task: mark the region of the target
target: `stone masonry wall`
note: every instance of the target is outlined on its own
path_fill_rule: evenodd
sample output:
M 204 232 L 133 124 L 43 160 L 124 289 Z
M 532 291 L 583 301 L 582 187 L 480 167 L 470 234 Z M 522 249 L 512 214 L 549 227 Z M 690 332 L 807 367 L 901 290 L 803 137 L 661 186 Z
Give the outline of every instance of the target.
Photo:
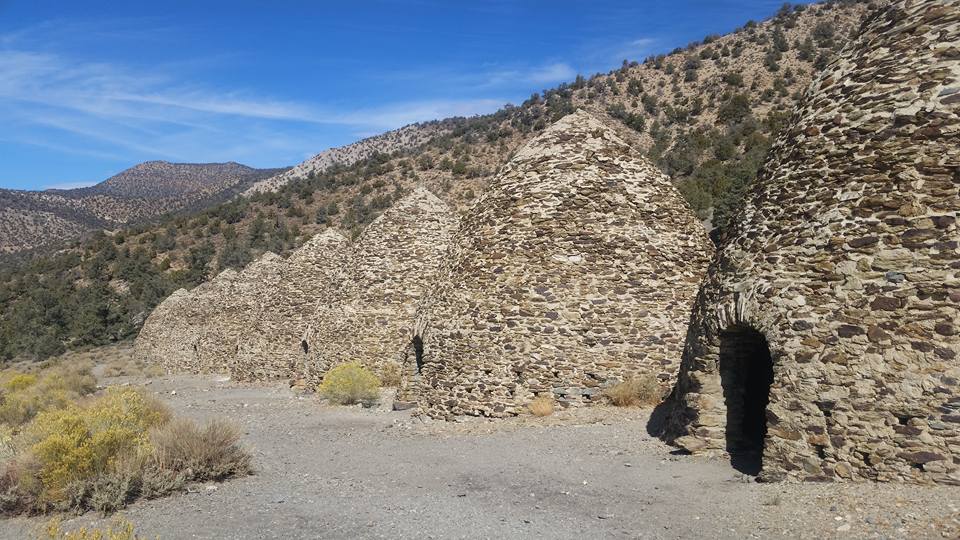
M 253 296 L 261 299 L 258 305 L 251 305 L 249 322 L 239 343 L 236 362 L 231 369 L 236 379 L 243 380 L 263 380 L 283 378 L 302 378 L 304 371 L 303 360 L 306 352 L 303 339 L 317 302 L 329 302 L 337 296 L 344 279 L 344 271 L 347 264 L 348 240 L 332 228 L 314 237 L 290 255 L 279 268 L 279 276 L 275 286 L 255 292 Z
M 169 341 L 179 316 L 191 298 L 190 292 L 185 289 L 178 289 L 160 303 L 151 313 L 146 320 L 134 344 L 134 355 L 150 363 L 159 365 L 166 354 Z
M 768 398 L 763 418 L 761 479 L 875 479 L 960 484 L 960 233 L 957 223 L 960 200 L 960 8 L 959 0 L 899 0 L 869 16 L 858 36 L 811 86 L 773 150 L 720 249 L 697 300 L 678 381 L 671 399 L 667 435 L 692 452 L 719 452 L 739 443 L 730 433 L 741 432 L 742 393 L 751 389 L 730 386 L 773 366 Z M 744 348 L 730 337 L 756 331 L 765 338 L 770 353 Z M 753 367 L 736 374 L 736 365 Z
M 333 229 L 320 233 L 285 259 L 268 252 L 239 273 L 230 270 L 190 291 L 179 291 L 166 300 L 151 314 L 137 339 L 137 354 L 172 371 L 230 373 L 236 380 L 305 379 L 315 384 L 332 365 L 357 360 L 379 372 L 386 362 L 401 363 L 410 343 L 416 307 L 429 281 L 434 277 L 458 219 L 438 197 L 420 187 L 401 200 L 370 224 L 353 245 Z
M 400 363 L 409 346 L 417 303 L 437 271 L 457 222 L 456 216 L 440 199 L 424 188 L 417 188 L 386 211 L 368 226 L 348 251 L 346 269 L 342 286 L 335 294 L 319 296 L 313 319 L 304 340 L 306 350 L 305 375 L 311 381 L 318 381 L 328 369 L 340 363 L 357 361 L 379 372 L 387 362 Z
M 416 341 L 406 361 L 401 399 L 419 402 L 421 409 L 432 416 L 478 415 L 501 416 L 516 414 L 536 395 L 556 396 L 564 405 L 594 401 L 603 387 L 635 375 L 654 375 L 665 384 L 672 381 L 677 368 L 690 308 L 713 249 L 705 231 L 667 177 L 626 144 L 609 125 L 580 110 L 560 120 L 518 151 L 466 216 L 454 238 L 437 283 L 430 288 L 418 315 Z
M 268 292 L 274 290 L 279 282 L 281 269 L 285 260 L 280 256 L 271 252 L 266 252 L 240 272 L 231 289 L 210 300 L 214 313 L 202 327 L 198 328 L 197 355 L 194 365 L 182 370 L 197 373 L 228 373 L 235 378 L 244 379 L 244 366 L 238 364 L 238 354 L 241 344 L 252 336 L 251 328 Z
M 158 306 L 149 316 L 135 342 L 135 354 L 162 367 L 169 372 L 187 371 L 192 372 L 209 371 L 202 368 L 200 360 L 200 343 L 204 330 L 213 318 L 219 315 L 219 306 L 223 298 L 228 297 L 239 275 L 233 270 L 229 269 L 222 272 L 213 279 L 198 286 L 190 291 L 178 290 Z

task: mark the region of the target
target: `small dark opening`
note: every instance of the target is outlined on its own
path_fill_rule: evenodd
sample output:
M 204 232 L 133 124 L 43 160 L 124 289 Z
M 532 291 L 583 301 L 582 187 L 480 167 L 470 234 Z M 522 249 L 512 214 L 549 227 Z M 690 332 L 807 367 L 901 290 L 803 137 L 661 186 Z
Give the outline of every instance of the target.
M 764 444 L 767 428 L 766 409 L 769 399 L 769 392 L 773 379 L 773 365 L 767 341 L 762 334 L 752 329 L 747 328 L 725 332 L 721 335 L 720 358 L 720 375 L 727 412 L 726 425 L 726 444 L 734 468 L 743 473 L 755 475 L 761 471 Z
M 415 355 L 416 365 L 416 373 L 420 375 L 423 364 L 424 348 L 422 338 L 419 336 L 415 336 L 413 339 L 413 346 Z
M 301 340 L 300 344 L 302 351 L 305 355 L 309 353 L 309 345 L 307 341 L 305 340 Z
M 814 445 L 817 452 L 819 458 L 822 460 L 827 458 L 826 449 L 827 448 L 823 445 Z

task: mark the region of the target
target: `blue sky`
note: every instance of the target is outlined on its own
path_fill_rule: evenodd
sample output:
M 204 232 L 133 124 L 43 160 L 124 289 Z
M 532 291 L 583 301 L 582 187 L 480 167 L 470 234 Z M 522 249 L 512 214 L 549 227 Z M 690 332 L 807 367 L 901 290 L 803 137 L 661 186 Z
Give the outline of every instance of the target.
M 727 33 L 750 19 L 760 20 L 773 14 L 783 1 L 745 0 L 600 1 L 442 0 L 263 1 L 94 1 L 0 0 L 0 187 L 26 190 L 93 184 L 139 162 L 156 159 L 183 162 L 236 161 L 261 168 L 293 165 L 320 151 L 416 121 L 494 111 L 507 102 L 519 103 L 532 93 L 582 75 L 610 71 L 624 59 L 639 60 L 714 33 Z

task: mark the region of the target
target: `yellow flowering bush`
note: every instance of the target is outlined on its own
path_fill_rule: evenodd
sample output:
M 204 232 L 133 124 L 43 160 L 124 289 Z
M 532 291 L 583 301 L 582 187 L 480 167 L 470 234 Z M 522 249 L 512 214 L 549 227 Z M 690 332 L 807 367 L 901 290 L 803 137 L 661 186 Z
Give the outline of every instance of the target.
M 84 406 L 71 405 L 64 408 L 42 412 L 23 430 L 22 439 L 39 464 L 39 476 L 43 485 L 42 501 L 54 503 L 64 501 L 70 484 L 107 473 L 120 457 L 130 455 L 141 455 L 150 453 L 149 429 L 167 421 L 171 414 L 158 402 L 133 388 L 108 388 L 107 393 Z
M 78 398 L 96 391 L 96 384 L 88 366 L 83 365 L 75 366 L 58 366 L 44 370 L 38 374 L 9 370 L 0 372 L 0 424 L 5 424 L 12 428 L 16 428 L 28 422 L 41 411 L 65 406 Z
M 172 422 L 169 410 L 157 399 L 134 387 L 111 387 L 96 395 L 88 395 L 96 389 L 89 371 L 55 367 L 35 373 L 0 372 L 0 515 L 64 510 L 79 511 L 94 509 L 106 513 L 121 508 L 138 497 L 158 497 L 181 489 L 190 481 L 218 480 L 250 473 L 250 455 L 239 443 L 239 431 L 228 424 L 215 421 L 202 427 L 182 418 Z M 63 538 L 102 538 L 98 536 L 65 536 Z
M 347 405 L 359 403 L 369 406 L 378 400 L 379 394 L 380 381 L 374 374 L 357 362 L 352 362 L 337 366 L 329 371 L 325 376 L 318 389 L 319 394 L 331 402 L 336 404 Z
M 37 536 L 42 540 L 144 540 L 144 538 L 135 534 L 134 525 L 128 521 L 116 518 L 111 524 L 104 528 L 91 528 L 83 527 L 70 531 L 64 531 L 60 520 L 54 519 L 47 523 L 41 535 Z
M 38 379 L 36 375 L 16 372 L 11 372 L 8 376 L 3 378 L 2 386 L 5 392 L 18 392 L 35 384 Z

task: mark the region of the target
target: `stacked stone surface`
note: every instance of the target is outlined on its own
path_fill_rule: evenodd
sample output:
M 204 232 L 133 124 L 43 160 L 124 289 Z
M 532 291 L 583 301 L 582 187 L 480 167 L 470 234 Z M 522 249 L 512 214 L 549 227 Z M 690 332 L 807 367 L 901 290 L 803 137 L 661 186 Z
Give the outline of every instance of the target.
M 303 339 L 317 303 L 326 304 L 333 302 L 338 296 L 347 260 L 348 240 L 332 228 L 314 236 L 280 265 L 275 286 L 247 294 L 238 294 L 239 299 L 250 297 L 263 299 L 259 302 L 249 302 L 250 323 L 244 330 L 246 336 L 238 340 L 237 360 L 231 370 L 240 379 L 258 380 L 303 377 L 303 357 L 309 350 Z
M 310 328 L 303 341 L 302 348 L 306 354 L 306 378 L 316 380 L 336 364 L 357 361 L 376 371 L 381 371 L 386 363 L 401 363 L 409 347 L 417 304 L 437 272 L 452 235 L 458 223 L 455 215 L 448 206 L 428 190 L 417 188 L 368 225 L 348 251 L 345 278 L 337 294 L 318 298 Z
M 226 373 L 239 380 L 254 380 L 262 370 L 258 363 L 241 362 L 240 354 L 243 346 L 255 337 L 253 329 L 267 297 L 279 286 L 284 261 L 283 257 L 271 252 L 267 252 L 246 266 L 240 273 L 232 290 L 218 302 L 218 315 L 204 329 L 199 348 L 198 366 L 191 371 L 212 371 Z
M 400 363 L 409 345 L 416 308 L 428 282 L 434 277 L 457 222 L 455 214 L 431 192 L 419 187 L 371 223 L 353 245 L 333 229 L 315 236 L 285 259 L 268 251 L 238 274 L 230 269 L 191 291 L 179 291 L 166 300 L 150 315 L 136 343 L 138 355 L 173 372 L 228 372 L 237 380 L 305 379 L 316 383 L 332 365 L 356 360 L 379 372 L 387 362 Z
M 735 456 L 759 452 L 760 479 L 847 479 L 900 480 L 960 484 L 960 262 L 957 217 L 960 203 L 960 4 L 957 0 L 900 0 L 868 17 L 858 36 L 815 81 L 774 148 L 721 247 L 697 299 L 679 378 L 670 401 L 666 435 L 691 452 L 728 451 Z
M 164 362 L 163 358 L 169 354 L 170 340 L 180 319 L 180 314 L 184 312 L 191 297 L 189 291 L 185 289 L 178 289 L 164 300 L 154 309 L 146 320 L 135 342 L 134 353 L 137 357 L 153 364 L 159 365 Z
M 517 414 L 536 395 L 552 396 L 569 405 L 595 401 L 604 387 L 637 375 L 653 375 L 665 384 L 672 380 L 679 364 L 683 339 L 694 296 L 713 251 L 706 232 L 667 178 L 624 142 L 611 127 L 588 113 L 579 111 L 560 120 L 518 151 L 462 221 L 435 285 L 430 288 L 419 312 L 413 344 L 405 366 L 401 399 L 418 402 L 422 410 L 433 416 L 477 415 L 502 416 Z
M 218 274 L 215 278 L 200 285 L 189 291 L 178 290 L 158 306 L 148 318 L 135 343 L 135 354 L 172 372 L 203 372 L 212 370 L 201 362 L 201 343 L 205 330 L 212 321 L 221 315 L 220 307 L 234 286 L 239 274 L 233 270 L 229 269 Z

